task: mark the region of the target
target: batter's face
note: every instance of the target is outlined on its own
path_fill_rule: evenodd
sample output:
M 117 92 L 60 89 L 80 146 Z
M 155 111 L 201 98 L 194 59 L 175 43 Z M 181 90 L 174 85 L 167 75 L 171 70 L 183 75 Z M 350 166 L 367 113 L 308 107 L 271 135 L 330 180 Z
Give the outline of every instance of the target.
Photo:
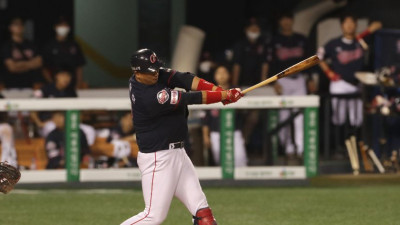
M 217 68 L 214 74 L 214 79 L 218 85 L 225 85 L 229 83 L 229 79 L 230 77 L 229 72 L 227 68 L 223 66 L 221 66 Z
M 346 36 L 354 36 L 356 31 L 357 25 L 356 21 L 354 21 L 354 19 L 350 17 L 347 17 L 342 23 L 341 27 L 342 27 L 343 34 Z
M 151 85 L 156 84 L 158 80 L 159 75 L 158 71 L 156 74 L 148 74 L 136 72 L 135 74 L 136 78 L 137 81 L 146 85 Z

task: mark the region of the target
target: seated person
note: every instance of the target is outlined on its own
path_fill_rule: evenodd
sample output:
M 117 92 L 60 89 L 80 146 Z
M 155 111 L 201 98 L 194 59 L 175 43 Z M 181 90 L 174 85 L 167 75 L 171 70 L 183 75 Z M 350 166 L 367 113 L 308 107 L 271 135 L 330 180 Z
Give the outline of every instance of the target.
M 134 130 L 131 113 L 127 112 L 121 117 L 118 124 L 114 128 L 101 130 L 95 141 L 95 144 L 91 148 L 92 153 L 98 156 L 96 161 L 97 167 L 120 167 L 131 166 L 135 163 L 130 159 L 136 159 L 138 152 L 138 148 L 134 134 Z
M 71 72 L 67 69 L 61 69 L 56 72 L 55 78 L 55 82 L 50 84 L 45 85 L 42 89 L 34 91 L 34 98 L 59 98 L 78 97 L 74 89 L 68 88 L 70 84 L 71 80 Z M 40 136 L 45 137 L 55 128 L 54 124 L 51 120 L 51 113 L 47 112 L 31 112 L 31 119 L 39 129 Z
M 66 153 L 65 144 L 65 130 L 64 132 L 65 124 L 65 118 L 64 113 L 60 112 L 54 112 L 52 116 L 52 120 L 57 128 L 50 132 L 46 139 L 45 149 L 47 153 L 48 159 L 47 169 L 58 169 L 65 168 L 65 162 L 66 164 L 65 157 Z M 83 131 L 80 128 L 80 151 L 81 161 L 87 161 L 89 154 L 89 148 L 86 137 Z
M 215 109 L 207 111 L 203 120 L 203 140 L 206 147 L 209 148 L 211 147 L 212 155 L 215 163 L 219 166 L 220 160 L 220 119 L 219 114 L 221 110 Z M 242 167 L 247 165 L 247 159 L 245 146 L 243 136 L 240 127 L 241 123 L 240 118 L 237 114 L 235 121 L 234 142 L 234 151 L 235 167 Z M 219 66 L 215 71 L 214 75 L 214 79 L 219 86 L 226 90 L 230 89 L 230 74 L 228 68 L 224 66 Z

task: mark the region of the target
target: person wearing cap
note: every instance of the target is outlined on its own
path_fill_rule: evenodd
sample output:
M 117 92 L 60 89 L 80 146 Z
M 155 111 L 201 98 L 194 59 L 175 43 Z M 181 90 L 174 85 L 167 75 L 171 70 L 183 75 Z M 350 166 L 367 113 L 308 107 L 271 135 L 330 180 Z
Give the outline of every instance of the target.
M 62 17 L 55 23 L 54 28 L 56 35 L 54 39 L 47 43 L 43 49 L 43 53 L 44 65 L 43 73 L 47 81 L 51 83 L 54 79 L 56 73 L 59 68 L 70 68 L 71 76 L 70 88 L 76 89 L 84 88 L 86 85 L 83 79 L 83 67 L 86 63 L 84 55 L 82 52 L 81 48 L 77 42 L 71 38 L 69 36 L 71 29 L 69 21 Z

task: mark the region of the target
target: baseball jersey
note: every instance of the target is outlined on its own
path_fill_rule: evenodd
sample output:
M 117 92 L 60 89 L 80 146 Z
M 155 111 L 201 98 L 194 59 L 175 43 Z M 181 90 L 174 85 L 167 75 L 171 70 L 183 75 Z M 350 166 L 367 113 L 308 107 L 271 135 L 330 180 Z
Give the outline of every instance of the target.
M 306 54 L 306 45 L 307 39 L 302 35 L 295 32 L 292 36 L 287 36 L 280 34 L 278 34 L 271 39 L 267 46 L 266 62 L 269 64 L 270 71 L 270 75 L 278 73 L 283 70 L 297 63 L 305 58 Z M 287 76 L 290 78 L 295 78 L 295 76 Z
M 65 160 L 65 135 L 64 131 L 56 128 L 51 132 L 49 134 L 46 138 L 46 150 L 48 158 L 48 163 L 46 168 L 51 169 L 64 168 L 65 165 L 60 163 Z M 89 153 L 89 148 L 86 137 L 83 131 L 81 129 L 80 132 L 80 152 L 81 160 L 84 155 Z
M 363 69 L 364 65 L 364 52 L 360 44 L 355 40 L 350 40 L 343 37 L 339 37 L 329 41 L 325 46 L 318 48 L 318 56 L 321 60 L 330 59 L 331 61 L 330 66 L 333 71 L 340 75 L 342 79 L 348 82 L 354 84 L 359 83 L 355 76 L 355 72 Z
M 146 153 L 169 149 L 169 144 L 184 141 L 188 135 L 187 118 L 187 111 L 188 97 L 195 97 L 197 102 L 201 102 L 201 92 L 197 92 L 199 95 L 189 95 L 189 93 L 173 90 L 176 87 L 180 87 L 190 91 L 191 85 L 180 83 L 178 76 L 194 76 L 189 73 L 183 73 L 168 69 L 161 68 L 159 72 L 159 77 L 158 82 L 153 85 L 146 85 L 137 81 L 135 75 L 131 77 L 129 83 L 130 97 L 133 121 L 136 133 L 137 141 L 140 152 Z
M 58 69 L 62 68 L 66 68 L 70 69 L 73 73 L 72 75 L 71 86 L 75 86 L 76 82 L 76 77 L 75 72 L 77 67 L 85 66 L 86 62 L 85 58 L 80 47 L 76 42 L 72 40 L 67 40 L 62 42 L 55 40 L 51 40 L 43 49 L 43 57 L 44 65 L 50 72 L 54 77 L 54 72 Z
M 239 86 L 250 86 L 260 82 L 261 78 L 261 71 L 262 65 L 264 61 L 265 55 L 265 45 L 261 37 L 255 43 L 251 43 L 246 39 L 239 42 L 235 45 L 234 50 L 233 63 L 241 65 L 239 81 Z
M 11 40 L 6 42 L 3 47 L 1 53 L 1 60 L 4 65 L 6 60 L 11 59 L 15 61 L 26 61 L 30 60 L 35 57 L 39 55 L 36 46 L 32 42 L 24 40 L 22 43 L 17 43 Z M 4 77 L 4 81 L 7 88 L 31 88 L 34 82 L 40 81 L 41 77 L 40 70 L 36 69 L 37 70 L 32 70 L 16 74 L 6 70 L 6 73 Z

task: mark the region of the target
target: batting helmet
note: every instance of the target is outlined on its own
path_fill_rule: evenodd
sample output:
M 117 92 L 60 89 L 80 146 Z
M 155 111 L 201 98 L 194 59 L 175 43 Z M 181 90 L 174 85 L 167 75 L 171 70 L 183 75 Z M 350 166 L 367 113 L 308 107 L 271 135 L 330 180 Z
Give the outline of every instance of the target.
M 161 64 L 156 55 L 152 50 L 148 49 L 140 49 L 133 54 L 130 61 L 131 67 L 134 72 L 137 72 L 151 74 L 156 74 L 161 66 Z

